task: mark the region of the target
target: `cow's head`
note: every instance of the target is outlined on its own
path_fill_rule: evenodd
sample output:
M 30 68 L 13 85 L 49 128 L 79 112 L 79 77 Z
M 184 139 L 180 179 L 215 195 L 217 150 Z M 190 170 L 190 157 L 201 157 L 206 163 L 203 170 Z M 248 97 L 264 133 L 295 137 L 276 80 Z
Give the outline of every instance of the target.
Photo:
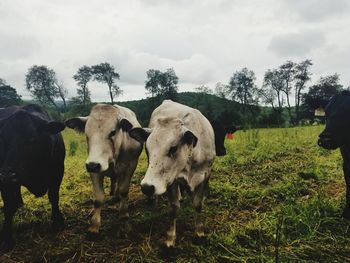
M 239 129 L 235 126 L 234 125 L 228 126 L 223 125 L 220 121 L 217 121 L 215 120 L 210 122 L 213 128 L 215 136 L 215 141 L 216 155 L 218 156 L 222 156 L 226 155 L 226 149 L 224 145 L 225 138 L 227 133 L 233 133 Z
M 318 145 L 326 149 L 335 149 L 345 144 L 349 145 L 350 141 L 350 118 L 349 120 L 350 112 L 350 91 L 345 91 L 340 94 L 334 96 L 326 107 L 325 111 L 326 115 L 326 126 L 323 132 L 319 136 Z
M 110 105 L 99 104 L 93 107 L 88 117 L 77 117 L 66 120 L 66 126 L 75 130 L 78 132 L 86 134 L 88 149 L 88 157 L 86 161 L 86 168 L 89 173 L 99 173 L 107 171 L 110 168 L 114 166 L 114 162 L 118 158 L 123 136 L 132 128 L 132 124 L 125 118 L 120 115 L 118 108 Z
M 5 119 L 0 120 L 0 186 L 8 185 L 13 183 L 17 183 L 22 180 L 26 180 L 27 175 L 37 168 L 35 166 L 43 162 L 47 159 L 47 148 L 52 146 L 52 141 L 49 135 L 56 134 L 62 131 L 65 127 L 63 123 L 54 121 L 48 121 L 31 114 L 24 110 L 17 110 Z
M 142 192 L 148 196 L 155 195 L 162 195 L 174 181 L 177 178 L 188 169 L 188 163 L 192 156 L 192 150 L 197 144 L 197 137 L 190 130 L 185 127 L 180 119 L 174 118 L 161 118 L 163 119 L 158 119 L 157 124 L 153 129 L 134 128 L 129 131 L 129 135 L 140 142 L 146 142 L 145 145 L 149 163 L 147 171 L 141 183 Z

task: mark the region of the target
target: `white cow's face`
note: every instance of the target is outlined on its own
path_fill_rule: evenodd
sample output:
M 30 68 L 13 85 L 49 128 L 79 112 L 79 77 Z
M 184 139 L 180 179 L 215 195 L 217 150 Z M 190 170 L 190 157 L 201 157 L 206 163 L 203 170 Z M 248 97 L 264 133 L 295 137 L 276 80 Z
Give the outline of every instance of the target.
M 118 151 L 120 142 L 118 140 L 114 140 L 118 137 L 119 130 L 117 126 L 117 120 L 108 118 L 103 120 L 90 117 L 89 118 L 86 123 L 85 132 L 87 140 L 88 150 L 88 157 L 86 161 L 86 167 L 89 172 L 103 172 L 108 170 L 109 166 L 114 163 L 114 156 L 118 155 Z
M 97 105 L 92 110 L 88 117 L 80 117 L 71 119 L 66 121 L 66 125 L 71 128 L 78 130 L 80 132 L 85 132 L 87 140 L 88 152 L 88 157 L 86 161 L 86 168 L 88 172 L 95 173 L 99 173 L 107 171 L 112 166 L 119 155 L 120 148 L 122 141 L 122 133 L 126 132 L 132 128 L 132 124 L 127 120 L 119 116 L 118 109 L 109 105 Z
M 146 151 L 148 156 L 149 164 L 146 174 L 141 183 L 142 191 L 147 195 L 160 195 L 166 192 L 168 186 L 170 186 L 182 171 L 184 171 L 187 167 L 188 162 L 191 157 L 193 147 L 197 144 L 197 139 L 192 132 L 185 128 L 179 119 L 167 119 L 169 118 L 157 120 L 159 125 L 154 128 L 148 137 L 146 143 Z M 136 128 L 130 131 L 130 136 L 136 139 L 133 135 L 133 130 L 137 132 L 137 130 L 141 132 L 142 128 Z

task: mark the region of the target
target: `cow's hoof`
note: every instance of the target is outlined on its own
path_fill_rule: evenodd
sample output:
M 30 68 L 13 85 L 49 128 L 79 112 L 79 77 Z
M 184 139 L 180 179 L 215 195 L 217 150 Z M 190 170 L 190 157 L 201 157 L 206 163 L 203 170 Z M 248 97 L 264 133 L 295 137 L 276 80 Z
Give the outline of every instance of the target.
M 350 219 L 350 209 L 344 209 L 342 215 L 342 217 L 346 219 Z
M 193 244 L 198 245 L 204 245 L 208 243 L 208 240 L 206 236 L 195 236 L 193 239 Z
M 129 218 L 130 217 L 128 212 L 124 212 L 119 215 L 119 219 L 124 220 L 128 220 Z
M 63 218 L 59 219 L 57 219 L 53 221 L 52 226 L 53 231 L 60 231 L 64 229 L 65 227 L 65 222 Z
M 100 235 L 98 232 L 94 232 L 88 231 L 86 236 L 87 240 L 92 241 L 97 241 L 99 239 Z
M 162 256 L 165 260 L 166 261 L 168 262 L 175 258 L 176 255 L 176 253 L 177 255 L 175 246 L 168 246 L 168 244 L 165 243 L 161 244 L 160 249 Z
M 12 240 L 2 241 L 0 244 L 0 254 L 2 254 L 10 251 L 14 248 L 15 244 L 14 240 L 10 239 Z

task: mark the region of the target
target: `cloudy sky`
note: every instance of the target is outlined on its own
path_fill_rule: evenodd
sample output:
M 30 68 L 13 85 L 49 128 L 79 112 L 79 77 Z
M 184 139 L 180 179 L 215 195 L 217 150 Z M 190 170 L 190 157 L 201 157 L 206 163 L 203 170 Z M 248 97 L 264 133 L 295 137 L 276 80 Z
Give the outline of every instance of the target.
M 244 67 L 254 70 L 257 76 L 257 84 L 261 85 L 263 74 L 267 69 L 276 67 L 289 59 L 298 62 L 309 57 L 313 62 L 313 81 L 317 80 L 320 76 L 337 72 L 341 75 L 341 83 L 350 86 L 350 0 L 253 0 L 249 1 L 237 0 L 128 0 L 0 0 L 0 76 L 16 89 L 25 99 L 30 97 L 24 86 L 25 74 L 31 65 L 46 65 L 55 70 L 59 80 L 68 88 L 70 97 L 75 96 L 77 87 L 72 77 L 81 65 L 93 65 L 105 61 L 114 65 L 121 77 L 118 84 L 124 91 L 124 95 L 118 100 L 130 100 L 145 97 L 144 84 L 147 70 L 151 68 L 163 70 L 172 67 L 179 76 L 179 91 L 191 90 L 200 85 L 206 85 L 213 88 L 217 82 L 227 83 L 233 72 Z M 101 84 L 89 83 L 93 101 L 109 100 L 107 88 Z

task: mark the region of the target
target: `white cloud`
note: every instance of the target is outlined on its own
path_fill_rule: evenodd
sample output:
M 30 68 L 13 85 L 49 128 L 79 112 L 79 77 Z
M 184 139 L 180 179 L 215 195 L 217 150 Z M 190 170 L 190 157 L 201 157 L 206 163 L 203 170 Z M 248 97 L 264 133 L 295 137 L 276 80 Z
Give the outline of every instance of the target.
M 283 34 L 272 37 L 269 47 L 269 49 L 281 57 L 304 57 L 311 54 L 310 53 L 314 50 L 322 47 L 325 42 L 325 38 L 323 34 L 318 31 L 303 31 L 303 32 Z
M 345 16 L 349 5 L 347 0 L 294 1 L 262 0 L 251 1 L 225 0 L 212 1 L 206 0 L 178 1 L 162 0 L 106 0 L 102 1 L 36 0 L 27 1 L 15 0 L 1 0 L 0 5 L 0 77 L 18 89 L 24 97 L 28 97 L 24 84 L 24 80 L 27 69 L 34 64 L 44 64 L 55 70 L 59 79 L 63 81 L 69 90 L 69 95 L 74 97 L 77 87 L 72 77 L 80 66 L 94 64 L 106 61 L 112 63 L 120 74 L 121 80 L 117 83 L 125 90 L 121 100 L 145 97 L 144 84 L 147 70 L 151 68 L 163 70 L 172 67 L 179 77 L 179 91 L 190 90 L 199 85 L 213 85 L 217 82 L 227 83 L 233 72 L 246 66 L 256 72 L 259 85 L 265 70 L 281 65 L 288 57 L 297 61 L 307 58 L 313 59 L 314 63 L 313 72 L 315 76 L 334 70 L 341 73 L 344 84 L 350 84 L 350 68 L 345 58 L 349 58 L 350 34 L 349 30 L 350 17 Z M 90 83 L 93 100 L 109 100 L 107 88 L 97 83 Z

